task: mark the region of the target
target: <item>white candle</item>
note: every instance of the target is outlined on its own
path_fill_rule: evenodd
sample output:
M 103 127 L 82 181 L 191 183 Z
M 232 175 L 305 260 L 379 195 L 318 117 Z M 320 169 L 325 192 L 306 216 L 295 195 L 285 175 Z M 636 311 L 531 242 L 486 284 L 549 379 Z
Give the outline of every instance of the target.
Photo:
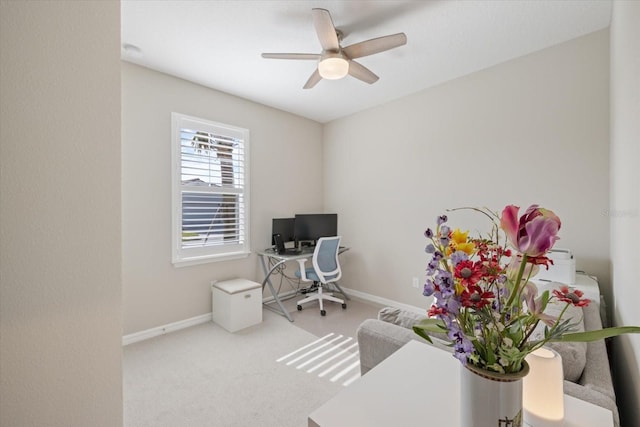
M 523 380 L 523 398 L 524 422 L 533 427 L 558 427 L 564 425 L 564 404 L 562 360 L 559 354 L 550 348 L 543 347 L 529 354 L 525 359 L 530 367 L 530 372 Z

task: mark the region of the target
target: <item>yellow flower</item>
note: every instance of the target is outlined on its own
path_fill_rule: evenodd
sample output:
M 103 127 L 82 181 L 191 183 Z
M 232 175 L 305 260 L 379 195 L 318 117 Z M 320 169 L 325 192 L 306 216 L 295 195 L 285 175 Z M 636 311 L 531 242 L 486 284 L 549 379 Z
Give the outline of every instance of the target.
M 450 253 L 457 251 L 461 251 L 466 253 L 468 255 L 472 255 L 475 249 L 475 245 L 471 242 L 467 242 L 467 238 L 469 231 L 462 232 L 460 229 L 456 228 L 452 233 L 451 236 Z
M 466 242 L 468 243 L 464 243 L 458 244 L 456 246 L 456 250 L 465 252 L 468 255 L 472 255 L 475 249 L 475 245 L 471 242 Z
M 467 237 L 469 233 L 469 231 L 462 232 L 459 228 L 457 228 L 452 232 L 451 237 L 452 241 L 456 243 L 456 244 L 465 243 L 467 242 Z

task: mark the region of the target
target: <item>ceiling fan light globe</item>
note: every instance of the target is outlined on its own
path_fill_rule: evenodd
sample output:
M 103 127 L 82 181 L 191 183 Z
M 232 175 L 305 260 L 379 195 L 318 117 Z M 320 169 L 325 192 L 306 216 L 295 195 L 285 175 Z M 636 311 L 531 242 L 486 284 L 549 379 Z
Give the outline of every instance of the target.
M 331 57 L 323 59 L 319 62 L 318 67 L 319 74 L 325 79 L 333 80 L 340 79 L 344 77 L 348 74 L 349 70 L 349 65 L 348 61 L 343 58 L 339 57 Z

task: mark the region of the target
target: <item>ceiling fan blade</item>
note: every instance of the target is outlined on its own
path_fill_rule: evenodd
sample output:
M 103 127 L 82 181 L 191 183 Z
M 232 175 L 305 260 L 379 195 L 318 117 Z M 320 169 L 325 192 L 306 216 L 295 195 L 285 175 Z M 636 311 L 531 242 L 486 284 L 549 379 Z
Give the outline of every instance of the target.
M 275 59 L 283 59 L 304 60 L 319 60 L 322 56 L 318 54 L 292 53 L 262 53 L 262 58 Z
M 321 8 L 314 8 L 312 10 L 314 26 L 315 26 L 316 32 L 323 50 L 328 51 L 337 51 L 340 49 L 339 42 L 334 24 L 333 23 L 329 11 Z
M 314 87 L 322 78 L 319 73 L 319 72 L 317 68 L 314 72 L 310 77 L 304 86 L 303 89 L 309 89 Z
M 349 63 L 349 73 L 351 76 L 361 80 L 369 84 L 375 83 L 379 78 L 379 77 L 367 68 L 360 64 L 355 61 L 351 60 Z
M 403 33 L 399 33 L 395 34 L 372 39 L 354 44 L 343 48 L 343 52 L 350 58 L 353 59 L 363 57 L 385 51 L 403 45 L 407 43 L 407 36 Z

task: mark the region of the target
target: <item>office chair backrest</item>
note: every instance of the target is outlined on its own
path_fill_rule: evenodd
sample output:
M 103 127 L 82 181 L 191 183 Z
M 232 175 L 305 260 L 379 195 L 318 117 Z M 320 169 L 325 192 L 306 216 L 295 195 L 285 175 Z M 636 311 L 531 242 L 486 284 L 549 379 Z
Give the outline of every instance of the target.
M 312 261 L 313 267 L 321 282 L 324 283 L 328 283 L 338 281 L 341 277 L 341 270 L 338 258 L 339 246 L 341 238 L 339 235 L 334 237 L 323 237 L 318 240 L 314 252 Z

